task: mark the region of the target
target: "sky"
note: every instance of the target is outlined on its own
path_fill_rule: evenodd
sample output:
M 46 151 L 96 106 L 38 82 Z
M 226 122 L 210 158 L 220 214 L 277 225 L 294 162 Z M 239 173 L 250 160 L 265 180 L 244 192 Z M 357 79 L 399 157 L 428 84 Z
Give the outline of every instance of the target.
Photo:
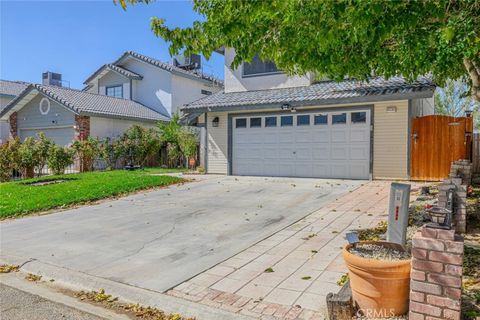
M 194 21 L 202 18 L 194 12 L 190 1 L 159 1 L 148 5 L 142 4 L 128 7 L 126 12 L 118 5 L 114 5 L 112 0 L 82 1 L 59 0 L 55 1 L 40 1 L 0 0 L 0 79 L 17 80 L 40 83 L 42 72 L 49 71 L 61 73 L 64 80 L 69 81 L 71 88 L 81 89 L 85 79 L 103 64 L 113 62 L 125 51 L 133 51 L 165 61 L 169 61 L 168 45 L 163 39 L 155 37 L 150 28 L 150 18 L 154 16 L 165 18 L 168 27 L 188 27 Z M 203 61 L 203 71 L 223 79 L 223 56 L 215 53 L 209 61 Z

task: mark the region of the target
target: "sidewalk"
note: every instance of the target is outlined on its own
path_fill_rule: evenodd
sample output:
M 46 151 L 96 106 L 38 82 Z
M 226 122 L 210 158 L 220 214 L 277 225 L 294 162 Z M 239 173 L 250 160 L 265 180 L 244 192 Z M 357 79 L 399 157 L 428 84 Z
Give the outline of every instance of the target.
M 390 183 L 385 181 L 371 181 L 350 193 L 340 198 L 296 223 L 260 242 L 231 258 L 168 291 L 170 295 L 252 317 L 292 319 L 324 319 L 326 315 L 326 295 L 330 292 L 337 292 L 340 288 L 337 282 L 347 271 L 340 253 L 346 242 L 344 238 L 346 231 L 376 225 L 380 220 L 387 220 Z

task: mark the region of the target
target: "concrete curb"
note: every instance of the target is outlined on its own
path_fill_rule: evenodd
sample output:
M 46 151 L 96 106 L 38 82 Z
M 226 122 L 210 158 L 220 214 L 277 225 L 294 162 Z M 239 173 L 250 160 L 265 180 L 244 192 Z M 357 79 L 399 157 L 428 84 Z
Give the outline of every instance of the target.
M 192 317 L 200 320 L 204 319 L 213 320 L 246 320 L 254 318 L 243 315 L 236 314 L 223 310 L 181 299 L 177 297 L 166 295 L 162 293 L 141 288 L 117 282 L 49 264 L 37 260 L 13 256 L 8 256 L 0 255 L 0 264 L 20 265 L 20 271 L 41 275 L 44 280 L 55 279 L 55 285 L 72 290 L 78 291 L 82 290 L 87 291 L 104 289 L 106 293 L 119 298 L 120 301 L 128 303 L 138 303 L 141 305 L 155 307 L 168 313 L 177 313 L 187 317 Z
M 84 302 L 82 302 L 72 297 L 56 291 L 47 284 L 29 282 L 21 278 L 24 274 L 12 273 L 14 274 L 5 274 L 0 276 L 0 283 L 5 285 L 54 302 L 98 317 L 111 320 L 130 320 L 131 318 L 126 315 L 116 313 L 110 310 Z

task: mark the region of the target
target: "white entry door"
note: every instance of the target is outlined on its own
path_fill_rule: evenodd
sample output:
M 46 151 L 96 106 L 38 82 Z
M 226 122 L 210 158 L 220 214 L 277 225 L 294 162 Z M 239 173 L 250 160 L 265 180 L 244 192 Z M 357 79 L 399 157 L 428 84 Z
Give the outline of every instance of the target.
M 232 174 L 237 175 L 298 177 L 361 179 L 368 179 L 370 171 L 370 110 L 340 111 L 307 113 L 271 114 L 243 117 L 244 116 L 233 117 L 232 126 Z

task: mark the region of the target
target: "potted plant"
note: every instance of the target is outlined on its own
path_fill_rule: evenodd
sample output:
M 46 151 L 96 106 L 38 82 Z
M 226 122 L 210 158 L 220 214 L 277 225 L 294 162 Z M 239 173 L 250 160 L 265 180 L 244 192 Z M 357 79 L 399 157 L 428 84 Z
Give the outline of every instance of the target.
M 411 263 L 410 253 L 401 245 L 393 243 L 377 241 L 364 241 L 354 245 L 350 244 L 346 245 L 343 249 L 342 254 L 348 268 L 353 300 L 360 313 L 370 318 L 377 318 L 390 317 L 407 314 L 408 310 L 410 277 Z

